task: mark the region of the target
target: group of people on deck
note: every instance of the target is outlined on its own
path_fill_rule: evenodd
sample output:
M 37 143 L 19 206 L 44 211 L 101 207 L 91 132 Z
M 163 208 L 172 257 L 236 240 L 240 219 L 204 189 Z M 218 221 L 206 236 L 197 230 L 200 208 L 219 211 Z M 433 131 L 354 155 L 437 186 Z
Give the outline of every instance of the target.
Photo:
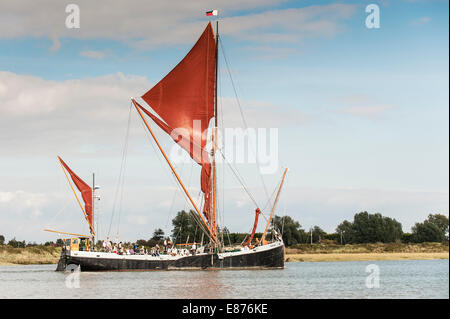
M 165 254 L 173 256 L 179 255 L 184 256 L 194 255 L 199 252 L 195 243 L 192 246 L 191 250 L 185 249 L 177 249 L 170 241 L 164 240 L 163 248 L 162 252 L 159 245 L 157 244 L 149 250 L 143 246 L 139 247 L 136 243 L 134 243 L 128 246 L 121 242 L 115 243 L 110 242 L 109 237 L 103 242 L 103 251 L 109 253 L 115 253 L 121 255 L 143 255 L 160 256 L 161 254 Z

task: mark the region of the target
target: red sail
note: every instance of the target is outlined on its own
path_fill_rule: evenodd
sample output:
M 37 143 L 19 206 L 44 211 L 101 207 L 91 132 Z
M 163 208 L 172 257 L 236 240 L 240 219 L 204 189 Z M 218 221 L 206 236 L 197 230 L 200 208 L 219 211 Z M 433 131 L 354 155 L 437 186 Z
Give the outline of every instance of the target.
M 62 159 L 58 156 L 61 163 L 70 175 L 72 180 L 80 192 L 83 200 L 85 204 L 85 211 L 89 225 L 91 233 L 92 234 L 94 233 L 93 224 L 93 208 L 92 210 L 93 193 L 92 188 L 73 172 Z
M 186 150 L 195 161 L 202 166 L 201 177 L 201 188 L 205 196 L 205 200 L 203 212 L 208 220 L 210 220 L 210 202 L 211 184 L 210 180 L 211 166 L 208 154 L 205 148 L 207 138 L 206 134 L 210 119 L 214 116 L 214 96 L 215 74 L 216 45 L 211 24 L 209 23 L 201 36 L 194 46 L 180 63 L 156 85 L 142 96 L 143 100 L 158 114 L 159 118 L 139 105 L 142 110 L 159 126 L 175 140 L 182 148 Z

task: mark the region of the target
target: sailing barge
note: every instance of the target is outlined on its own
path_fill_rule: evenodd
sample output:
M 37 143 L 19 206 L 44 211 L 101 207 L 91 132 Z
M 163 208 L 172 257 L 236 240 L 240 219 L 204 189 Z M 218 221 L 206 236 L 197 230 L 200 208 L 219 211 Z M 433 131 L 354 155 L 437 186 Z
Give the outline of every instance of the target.
M 141 254 L 131 255 L 92 251 L 92 245 L 85 251 L 74 249 L 72 243 L 77 243 L 81 240 L 92 242 L 95 235 L 94 219 L 95 183 L 91 187 L 79 177 L 58 157 L 69 183 L 70 178 L 82 195 L 84 208 L 71 185 L 90 228 L 90 236 L 76 236 L 64 247 L 57 267 L 58 271 L 66 270 L 68 265 L 79 265 L 82 271 L 168 270 L 183 269 L 275 269 L 284 267 L 284 245 L 280 234 L 273 228 L 271 241 L 266 240 L 266 236 L 286 174 L 285 169 L 262 237 L 253 242 L 259 215 L 263 212 L 257 207 L 252 231 L 247 241 L 237 248 L 227 250 L 219 236 L 216 197 L 216 163 L 215 159 L 217 148 L 217 91 L 218 25 L 216 21 L 216 32 L 215 36 L 211 23 L 207 25 L 200 38 L 181 62 L 157 84 L 138 99 L 131 98 L 132 103 L 170 168 L 177 181 L 193 208 L 192 215 L 200 228 L 208 238 L 209 243 L 187 254 L 164 254 L 157 256 Z M 201 166 L 200 182 L 203 199 L 200 210 L 192 198 L 148 123 L 148 118 L 152 121 L 186 151 L 195 162 Z M 212 132 L 212 150 L 206 150 L 208 127 Z

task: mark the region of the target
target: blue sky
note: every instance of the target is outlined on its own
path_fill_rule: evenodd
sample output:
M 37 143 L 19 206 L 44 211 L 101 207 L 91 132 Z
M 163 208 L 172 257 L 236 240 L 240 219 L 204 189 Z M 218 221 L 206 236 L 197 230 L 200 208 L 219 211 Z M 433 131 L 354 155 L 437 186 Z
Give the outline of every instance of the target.
M 0 108 L 1 120 L 0 213 L 4 222 L 0 234 L 31 240 L 52 240 L 54 235 L 43 233 L 41 226 L 55 220 L 55 227 L 86 231 L 75 204 L 58 214 L 72 199 L 56 160 L 58 153 L 85 179 L 94 170 L 102 185 L 101 215 L 107 228 L 112 208 L 128 115 L 129 97 L 141 95 L 167 73 L 185 55 L 208 21 L 203 12 L 215 5 L 219 10 L 221 36 L 247 120 L 252 127 L 277 127 L 279 132 L 279 168 L 275 174 L 263 176 L 270 193 L 286 165 L 290 170 L 278 213 L 291 215 L 306 228 L 317 224 L 330 233 L 343 220 L 362 210 L 381 213 L 399 220 L 405 231 L 431 213 L 448 214 L 448 167 L 449 155 L 448 126 L 448 1 L 272 1 L 200 2 L 191 7 L 181 3 L 178 10 L 156 1 L 150 9 L 138 1 L 126 8 L 110 6 L 98 11 L 105 2 L 94 4 L 80 0 L 81 26 L 79 30 L 66 30 L 64 6 L 53 1 L 17 6 L 5 0 L 0 6 L 0 22 Z M 181 196 L 172 204 L 174 184 L 168 181 L 166 168 L 161 165 L 135 114 L 133 114 L 125 206 L 121 231 L 126 240 L 148 237 L 156 226 L 170 229 L 170 216 L 185 206 Z M 240 204 L 245 198 L 231 180 L 226 179 L 224 220 L 232 231 L 247 231 L 252 225 L 254 208 L 251 202 Z M 233 93 L 223 59 L 220 63 L 220 91 L 225 114 L 238 119 L 238 108 L 232 103 Z M 255 169 L 243 165 L 241 169 L 259 202 L 265 202 L 265 195 Z M 365 6 L 374 2 L 380 6 L 380 29 L 367 29 Z M 183 167 L 182 175 L 195 187 L 195 168 Z

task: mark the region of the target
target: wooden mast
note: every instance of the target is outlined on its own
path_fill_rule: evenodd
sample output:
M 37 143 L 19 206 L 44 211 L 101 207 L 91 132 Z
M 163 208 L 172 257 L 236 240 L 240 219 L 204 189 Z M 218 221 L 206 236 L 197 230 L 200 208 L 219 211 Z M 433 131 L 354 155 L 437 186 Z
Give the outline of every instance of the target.
M 219 46 L 218 19 L 216 22 L 216 41 L 215 64 L 215 83 L 214 106 L 214 113 L 215 123 L 213 133 L 213 157 L 212 161 L 213 161 L 212 165 L 213 173 L 213 230 L 216 237 L 217 237 L 217 210 L 216 187 L 216 162 L 215 158 L 216 158 L 215 154 L 217 146 L 217 131 L 218 121 L 217 102 L 218 80 L 218 44 Z
M 272 208 L 271 213 L 268 220 L 265 230 L 261 238 L 261 243 L 264 244 L 265 236 L 267 232 L 271 220 L 277 203 L 279 198 L 284 181 L 287 172 L 287 168 L 285 168 L 282 178 L 277 194 Z
M 216 236 L 210 228 L 208 224 L 204 219 L 203 217 L 189 193 L 185 187 L 170 161 L 165 153 L 156 137 L 145 119 L 137 104 L 134 99 L 132 99 L 132 103 L 133 103 L 140 116 L 144 122 L 145 125 L 155 141 L 159 149 L 163 155 L 166 161 L 169 165 L 177 180 L 193 206 L 197 213 L 200 217 L 206 227 L 211 235 L 213 240 L 217 242 Z
M 93 177 L 92 192 L 92 211 L 93 235 L 92 233 L 93 239 L 93 245 L 95 244 L 94 240 L 95 240 L 96 231 L 95 226 L 95 190 L 95 173 L 93 173 Z

